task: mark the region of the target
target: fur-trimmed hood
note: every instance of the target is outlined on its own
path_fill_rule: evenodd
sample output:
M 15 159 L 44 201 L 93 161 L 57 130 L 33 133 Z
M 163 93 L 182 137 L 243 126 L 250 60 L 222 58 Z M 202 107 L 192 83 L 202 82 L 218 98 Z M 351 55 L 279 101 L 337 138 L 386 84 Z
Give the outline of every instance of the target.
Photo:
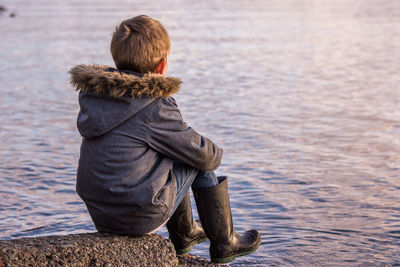
M 72 68 L 69 72 L 71 75 L 71 84 L 79 91 L 79 99 L 80 111 L 78 115 L 77 125 L 80 133 L 83 137 L 90 138 L 95 138 L 108 132 L 142 110 L 156 99 L 170 96 L 178 91 L 181 83 L 179 79 L 171 77 L 167 77 L 157 74 L 140 74 L 128 71 L 123 71 L 100 65 L 79 65 Z
M 113 97 L 118 98 L 127 94 L 135 98 L 141 98 L 142 96 L 161 97 L 167 97 L 178 92 L 181 83 L 180 79 L 172 77 L 164 77 L 163 75 L 150 73 L 144 75 L 126 71 L 121 71 L 102 65 L 86 65 L 82 64 L 74 67 L 68 72 L 71 74 L 71 85 L 78 90 L 85 92 L 91 92 L 98 95 L 103 94 L 107 94 Z

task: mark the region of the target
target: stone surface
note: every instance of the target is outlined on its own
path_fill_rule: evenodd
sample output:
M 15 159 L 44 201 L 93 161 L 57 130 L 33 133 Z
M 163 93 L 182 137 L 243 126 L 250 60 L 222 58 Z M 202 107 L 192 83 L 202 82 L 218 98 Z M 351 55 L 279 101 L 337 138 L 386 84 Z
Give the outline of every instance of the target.
M 141 237 L 133 237 L 108 234 L 94 233 L 86 233 L 61 236 L 50 236 L 26 238 L 11 240 L 0 240 L 0 267 L 19 266 L 46 266 L 50 267 L 63 266 L 107 267 L 120 266 L 218 266 L 210 263 L 207 259 L 192 255 L 176 256 L 175 250 L 170 240 L 156 234 L 149 235 Z
M 192 255 L 188 254 L 183 255 L 177 256 L 179 260 L 179 265 L 182 266 L 188 266 L 192 267 L 197 266 L 216 266 L 220 267 L 227 266 L 229 265 L 219 264 L 214 264 L 207 260 L 207 259 Z
M 80 234 L 61 236 L 52 236 L 6 240 L 0 241 L 0 266 L 94 266 L 104 267 L 113 266 L 176 266 L 179 262 L 175 254 L 174 248 L 171 242 L 159 235 L 150 235 L 139 237 L 118 236 L 109 234 L 91 233 L 87 234 Z

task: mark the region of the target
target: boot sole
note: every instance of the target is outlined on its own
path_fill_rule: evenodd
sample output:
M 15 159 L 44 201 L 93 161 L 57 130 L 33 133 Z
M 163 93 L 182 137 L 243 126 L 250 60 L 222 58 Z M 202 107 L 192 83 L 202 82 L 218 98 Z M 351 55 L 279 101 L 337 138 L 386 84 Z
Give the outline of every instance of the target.
M 206 237 L 203 238 L 201 238 L 197 240 L 195 240 L 189 244 L 190 245 L 185 248 L 181 249 L 176 249 L 176 253 L 177 255 L 181 255 L 186 254 L 192 250 L 195 244 L 196 245 L 202 243 L 208 240 L 208 238 Z
M 244 256 L 252 253 L 256 251 L 259 247 L 261 243 L 261 241 L 254 249 L 240 253 L 227 257 L 223 258 L 211 258 L 211 262 L 214 263 L 227 263 L 231 262 L 237 258 L 238 257 Z

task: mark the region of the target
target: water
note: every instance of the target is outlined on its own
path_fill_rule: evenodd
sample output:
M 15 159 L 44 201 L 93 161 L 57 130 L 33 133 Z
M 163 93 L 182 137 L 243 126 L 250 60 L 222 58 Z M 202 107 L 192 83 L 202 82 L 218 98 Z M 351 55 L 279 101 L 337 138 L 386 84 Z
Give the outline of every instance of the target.
M 240 231 L 255 227 L 262 233 L 263 243 L 256 253 L 236 260 L 230 266 L 400 266 L 400 140 L 400 75 L 400 0 L 338 0 L 230 1 L 159 1 L 35 1 L 7 0 L 2 3 L 9 9 L 0 15 L 0 79 L 1 83 L 0 114 L 0 239 L 6 239 L 53 234 L 63 234 L 95 231 L 83 204 L 74 192 L 80 138 L 74 122 L 78 111 L 77 95 L 68 84 L 68 68 L 81 63 L 112 64 L 108 46 L 114 27 L 123 19 L 141 14 L 147 14 L 159 19 L 167 26 L 172 42 L 169 75 L 180 77 L 184 83 L 176 99 L 186 120 L 198 131 L 210 137 L 224 148 L 224 160 L 217 173 L 229 175 L 232 207 L 236 229 Z M 195 249 L 193 253 L 208 257 L 207 244 Z M 15 18 L 8 17 L 11 11 L 17 13 Z M 165 228 L 160 233 L 167 236 Z

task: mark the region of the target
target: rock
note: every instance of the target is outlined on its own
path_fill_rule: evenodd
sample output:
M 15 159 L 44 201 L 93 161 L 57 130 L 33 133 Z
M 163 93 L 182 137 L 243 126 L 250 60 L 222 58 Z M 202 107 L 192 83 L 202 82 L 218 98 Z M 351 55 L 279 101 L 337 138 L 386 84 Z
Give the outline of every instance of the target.
M 0 13 L 3 12 L 7 10 L 4 6 L 0 6 Z M 0 266 L 1 266 L 1 265 L 0 264 Z
M 201 257 L 188 254 L 184 254 L 186 255 L 181 255 L 177 256 L 179 260 L 179 266 L 188 266 L 192 267 L 197 266 L 216 266 L 220 267 L 227 266 L 229 265 L 219 264 L 214 264 L 210 262 L 206 259 Z
M 97 267 L 124 266 L 176 266 L 180 264 L 184 266 L 216 266 L 205 259 L 196 256 L 188 255 L 177 257 L 172 242 L 157 234 L 148 235 L 140 237 L 121 236 L 117 235 L 100 233 L 85 233 L 83 234 L 77 234 L 61 236 L 49 236 L 17 239 L 13 240 L 0 240 L 0 267 L 15 266 L 74 266 Z
M 164 242 L 165 239 L 159 235 L 150 235 L 139 237 L 118 236 L 109 234 L 92 233 L 90 234 L 81 234 L 61 236 L 52 236 L 6 240 L 0 241 L 0 261 L 6 266 L 91 266 L 138 266 L 142 265 L 149 266 L 174 266 L 178 264 L 178 260 L 171 242 Z M 151 244 L 148 249 L 144 249 L 144 244 Z M 145 251 L 145 256 L 141 256 L 141 251 Z
M 17 16 L 16 15 L 15 13 L 10 13 L 10 15 L 9 16 L 13 18 Z

